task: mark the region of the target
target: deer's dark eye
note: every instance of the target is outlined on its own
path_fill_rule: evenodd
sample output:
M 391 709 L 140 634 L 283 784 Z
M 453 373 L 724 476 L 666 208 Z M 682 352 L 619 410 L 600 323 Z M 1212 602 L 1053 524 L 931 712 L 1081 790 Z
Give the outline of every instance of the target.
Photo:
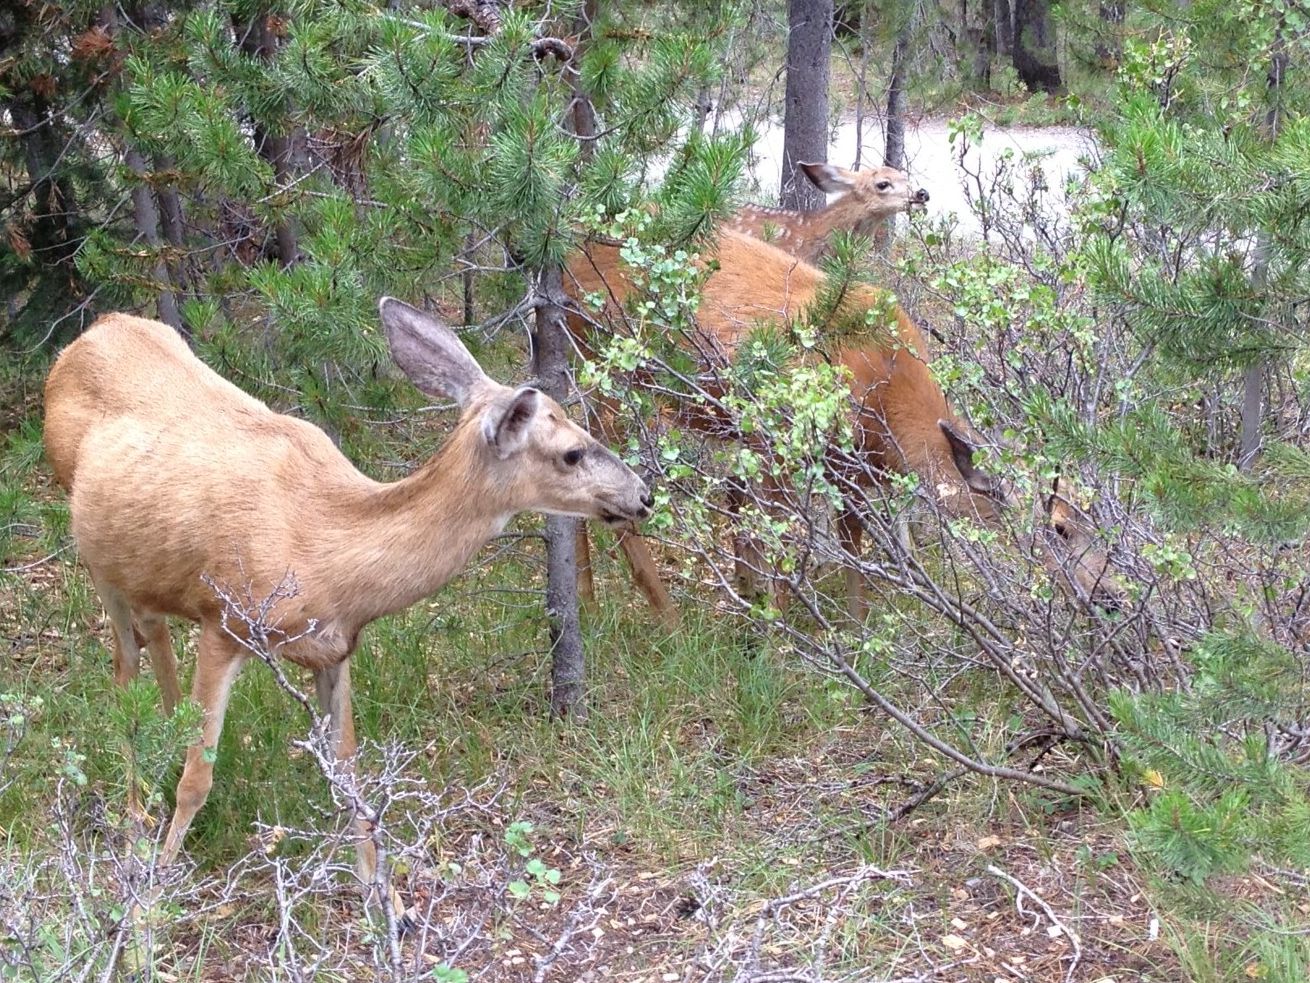
M 563 460 L 564 464 L 570 467 L 577 466 L 583 458 L 584 454 L 584 449 L 576 448 L 566 452 L 563 456 Z
M 882 191 L 888 191 L 891 187 L 891 183 L 887 181 L 880 181 L 875 186 L 877 190 Z

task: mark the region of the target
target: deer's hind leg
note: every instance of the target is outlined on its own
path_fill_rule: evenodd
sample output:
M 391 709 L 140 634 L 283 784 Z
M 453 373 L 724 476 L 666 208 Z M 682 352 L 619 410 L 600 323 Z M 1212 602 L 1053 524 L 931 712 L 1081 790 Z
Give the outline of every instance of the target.
M 657 565 L 645 540 L 634 530 L 625 530 L 618 533 L 618 544 L 628 565 L 632 580 L 660 622 L 670 629 L 677 628 L 679 621 L 679 611 L 663 582 Z M 577 523 L 576 542 L 576 558 L 579 596 L 592 610 L 597 607 L 589 532 L 585 520 Z
M 677 628 L 680 619 L 678 609 L 663 582 L 660 572 L 646 540 L 637 531 L 625 530 L 619 533 L 618 544 L 628 564 L 633 581 L 659 620 L 668 628 Z
M 119 687 L 125 687 L 139 675 L 141 642 L 135 629 L 131 607 L 126 595 L 104 579 L 97 577 L 92 571 L 92 579 L 109 619 L 113 636 L 113 663 L 115 684 Z M 130 751 L 125 749 L 128 756 L 127 813 L 139 820 L 144 821 L 146 816 L 141 800 Z
M 177 665 L 165 617 L 157 612 L 133 607 L 124 593 L 92 572 L 92 579 L 110 620 L 114 639 L 113 658 L 115 684 L 125 686 L 139 674 L 142 647 L 148 649 L 165 712 L 171 714 L 180 701 L 180 689 L 177 677 Z
M 141 644 L 134 626 L 132 607 L 125 594 L 109 582 L 91 571 L 92 580 L 110 621 L 113 637 L 113 655 L 114 681 L 120 687 L 125 686 L 139 675 Z
M 134 613 L 136 625 L 140 631 L 149 654 L 165 712 L 171 715 L 181 699 L 180 688 L 177 675 L 177 664 L 166 620 L 162 614 L 138 609 Z

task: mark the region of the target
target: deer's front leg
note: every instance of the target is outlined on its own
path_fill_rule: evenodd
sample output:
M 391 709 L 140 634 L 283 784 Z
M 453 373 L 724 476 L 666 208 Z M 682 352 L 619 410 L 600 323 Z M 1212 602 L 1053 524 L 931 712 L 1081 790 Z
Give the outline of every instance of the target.
M 859 568 L 859 557 L 863 534 L 863 526 L 859 515 L 849 506 L 839 515 L 837 524 L 838 540 L 841 548 L 849 616 L 856 622 L 863 623 L 867 614 L 867 603 L 863 578 Z
M 357 743 L 352 714 L 349 662 L 348 658 L 335 666 L 315 671 L 316 692 L 321 713 L 329 720 L 328 736 L 332 753 L 340 768 L 353 778 Z M 373 822 L 357 811 L 355 821 L 357 835 L 356 854 L 356 872 L 366 898 L 385 897 L 391 906 L 392 913 L 402 931 L 409 927 L 410 920 L 402 900 L 391 884 L 388 871 L 382 871 L 379 878 L 377 849 L 373 837 Z
M 203 805 L 212 786 L 213 764 L 232 687 L 245 659 L 243 652 L 225 636 L 218 623 L 206 623 L 202 625 L 198 647 L 198 659 L 192 687 L 192 698 L 204 711 L 201 740 L 190 748 L 177 790 L 175 811 L 166 838 L 161 860 L 166 865 L 175 860 L 187 831 L 195 815 Z
M 329 750 L 342 771 L 353 777 L 353 761 L 357 748 L 351 704 L 349 659 L 329 668 L 315 671 L 315 687 L 320 711 L 328 723 Z M 376 876 L 376 849 L 371 837 L 372 827 L 365 818 L 357 814 L 355 820 L 359 836 L 356 864 L 357 874 L 367 891 L 373 887 Z

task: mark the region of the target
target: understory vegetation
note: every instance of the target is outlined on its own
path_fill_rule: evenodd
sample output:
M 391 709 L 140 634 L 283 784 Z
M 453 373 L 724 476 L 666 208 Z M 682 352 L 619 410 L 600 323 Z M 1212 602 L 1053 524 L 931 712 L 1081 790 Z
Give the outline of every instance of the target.
M 0 67 L 0 95 L 15 132 L 28 117 L 67 152 L 5 149 L 0 351 L 0 980 L 498 980 L 1268 980 L 1310 979 L 1310 595 L 1305 538 L 1310 519 L 1310 370 L 1304 345 L 1310 282 L 1310 91 L 1283 76 L 1310 61 L 1306 22 L 1293 4 L 1197 2 L 1185 21 L 1145 3 L 1119 12 L 1093 118 L 1083 100 L 1044 104 L 1088 126 L 1085 168 L 1067 177 L 1013 152 L 982 168 L 970 151 L 995 136 L 973 98 L 948 123 L 969 216 L 917 212 L 871 238 L 838 233 L 822 263 L 826 284 L 806 310 L 750 319 L 729 352 L 705 338 L 718 228 L 751 193 L 745 167 L 778 94 L 760 100 L 781 5 L 624 4 L 182 4 L 175 9 L 26 4 L 0 24 L 15 60 Z M 652 481 L 657 509 L 642 529 L 676 605 L 676 620 L 645 605 L 611 530 L 592 529 L 597 601 L 581 610 L 587 676 L 582 712 L 554 719 L 542 519 L 521 515 L 443 592 L 368 628 L 351 666 L 361 754 L 353 770 L 332 762 L 309 676 L 279 660 L 273 622 L 233 584 L 229 610 L 255 640 L 216 752 L 216 783 L 175 867 L 158 862 L 182 756 L 198 735 L 199 707 L 164 716 L 150 672 L 124 689 L 112 683 L 109 623 L 70 536 L 69 505 L 43 458 L 42 382 L 59 348 L 103 312 L 126 309 L 172 323 L 213 369 L 276 409 L 320 424 L 364 473 L 396 481 L 438 450 L 456 415 L 427 405 L 387 361 L 375 302 L 390 293 L 454 323 L 493 378 L 524 381 L 567 279 L 569 259 L 586 240 L 614 245 L 633 293 L 619 316 L 600 294 L 569 298 L 593 325 L 575 338 L 567 408 Z M 979 439 L 970 457 L 997 515 L 958 505 L 954 488 L 870 455 L 843 349 L 918 357 L 897 310 L 925 335 L 933 378 Z M 352 873 L 353 814 L 367 813 L 404 910 L 362 900 Z M 895 41 L 868 16 L 842 57 L 881 58 Z M 967 82 L 933 77 L 935 33 L 910 58 L 922 93 Z M 1107 5 L 1071 4 L 1061 28 L 1074 46 Z M 185 672 L 194 658 L 194 627 L 170 624 Z

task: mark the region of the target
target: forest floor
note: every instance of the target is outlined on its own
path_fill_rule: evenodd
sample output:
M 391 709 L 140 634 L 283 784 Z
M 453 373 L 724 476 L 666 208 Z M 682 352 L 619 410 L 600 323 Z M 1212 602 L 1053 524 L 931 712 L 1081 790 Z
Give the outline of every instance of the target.
M 187 839 L 188 863 L 167 872 L 153 866 L 182 747 L 164 746 L 158 773 L 139 763 L 162 749 L 141 750 L 135 781 L 158 794 L 151 823 L 136 824 L 127 813 L 124 752 L 159 723 L 111 683 L 108 624 L 69 543 L 66 506 L 41 461 L 36 392 L 12 385 L 0 407 L 8 437 L 0 458 L 0 636 L 6 647 L 0 695 L 0 815 L 4 852 L 0 937 L 15 956 L 16 979 L 56 979 L 79 958 L 98 976 L 141 872 L 163 884 L 146 963 L 155 979 L 767 980 L 792 979 L 1117 981 L 1242 978 L 1224 943 L 1282 890 L 1253 873 L 1221 884 L 1207 913 L 1138 866 L 1119 813 L 1076 808 L 1032 789 L 966 777 L 926 795 L 947 765 L 856 699 L 850 687 L 793 663 L 785 649 L 745 645 L 705 598 L 687 603 L 684 628 L 660 630 L 637 604 L 612 547 L 601 555 L 602 610 L 587 617 L 591 720 L 559 726 L 547 721 L 545 627 L 538 593 L 535 524 L 524 519 L 442 594 L 370 629 L 353 665 L 357 722 L 368 748 L 360 771 L 389 775 L 380 787 L 399 854 L 396 881 L 414 925 L 393 947 L 349 883 L 350 853 L 340 811 L 302 745 L 309 723 L 263 665 L 251 663 L 238 681 L 217 759 L 215 789 Z M 187 671 L 194 631 L 178 623 L 173 631 Z

